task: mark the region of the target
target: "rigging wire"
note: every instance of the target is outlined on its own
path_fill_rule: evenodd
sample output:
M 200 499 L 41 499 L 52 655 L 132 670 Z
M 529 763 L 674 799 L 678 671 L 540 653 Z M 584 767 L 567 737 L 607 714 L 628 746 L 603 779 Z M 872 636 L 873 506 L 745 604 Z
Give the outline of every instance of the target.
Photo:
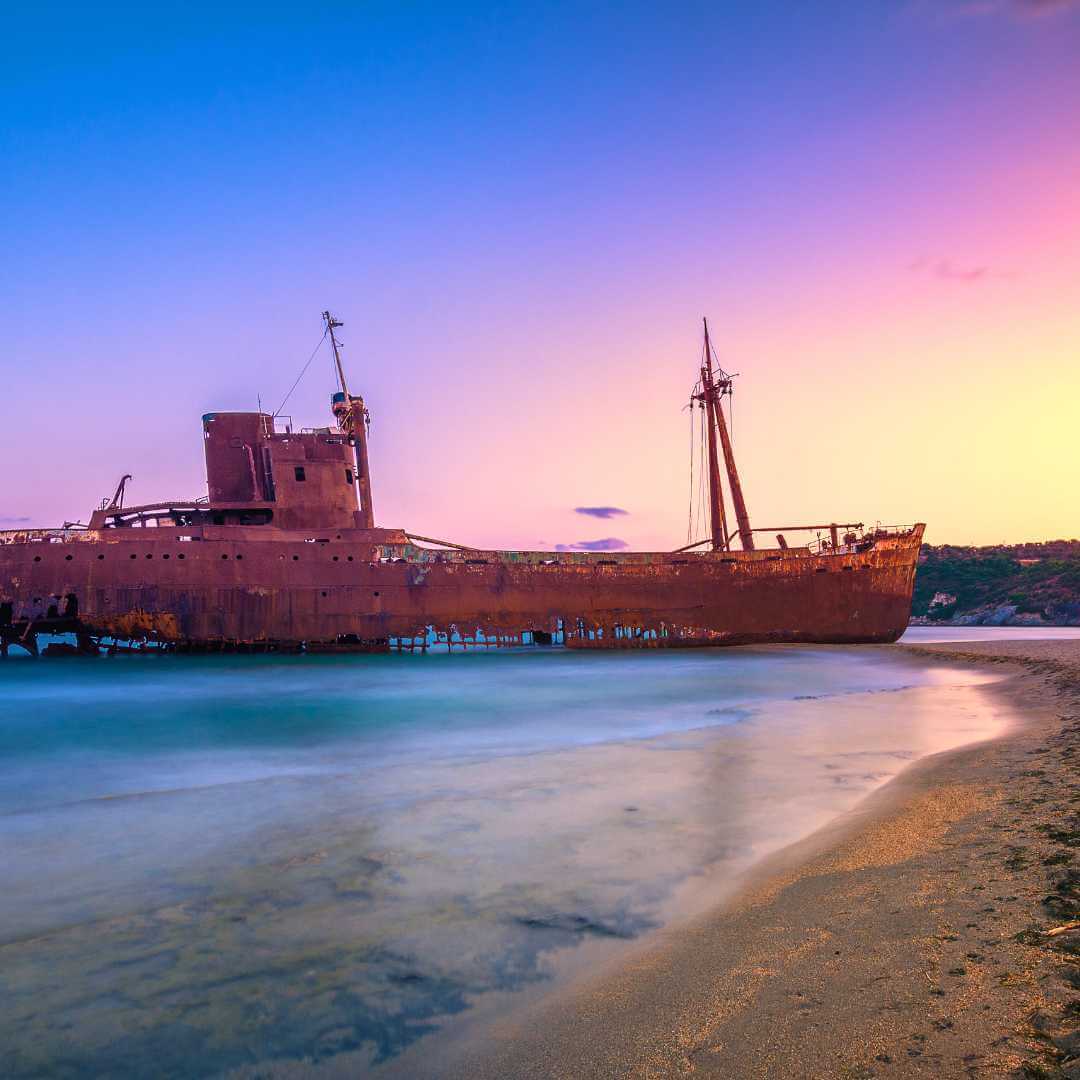
M 272 415 L 275 417 L 280 414 L 294 391 L 306 373 L 316 355 L 326 338 L 329 328 L 327 327 L 324 331 L 317 344 L 281 403 Z

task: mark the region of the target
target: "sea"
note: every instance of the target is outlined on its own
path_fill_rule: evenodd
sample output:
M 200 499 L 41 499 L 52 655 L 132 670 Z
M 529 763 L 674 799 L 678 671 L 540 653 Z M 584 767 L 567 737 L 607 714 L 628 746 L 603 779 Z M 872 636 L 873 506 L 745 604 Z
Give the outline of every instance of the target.
M 507 1013 L 601 969 L 662 930 L 722 902 L 758 860 L 821 827 L 922 756 L 994 736 L 1014 720 L 1004 699 L 986 691 L 997 674 L 933 663 L 886 646 L 583 652 L 544 648 L 408 656 L 130 656 L 0 661 L 0 1071 L 5 1077 L 316 1076 L 409 1075 L 409 1061 L 447 1059 Z M 1025 635 L 1025 631 L 919 628 L 904 640 L 967 640 Z

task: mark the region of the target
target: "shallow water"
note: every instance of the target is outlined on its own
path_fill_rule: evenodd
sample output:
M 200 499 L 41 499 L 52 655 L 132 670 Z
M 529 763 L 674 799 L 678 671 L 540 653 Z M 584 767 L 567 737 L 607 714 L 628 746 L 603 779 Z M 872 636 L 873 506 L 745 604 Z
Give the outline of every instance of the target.
M 1080 627 L 992 627 L 976 626 L 964 627 L 942 626 L 913 626 L 908 628 L 900 640 L 905 644 L 1016 640 L 1034 640 L 1041 639 L 1056 640 L 1080 638 Z
M 476 1014 L 549 988 L 636 938 L 719 899 L 756 858 L 814 830 L 919 756 L 995 734 L 1008 717 L 983 693 L 983 674 L 922 665 L 888 648 L 775 648 L 642 653 L 578 653 L 549 650 L 415 657 L 124 658 L 0 663 L 0 837 L 6 883 L 0 894 L 0 1045 L 6 1047 L 5 1076 L 208 1075 L 236 1070 L 373 1072 L 452 1042 Z

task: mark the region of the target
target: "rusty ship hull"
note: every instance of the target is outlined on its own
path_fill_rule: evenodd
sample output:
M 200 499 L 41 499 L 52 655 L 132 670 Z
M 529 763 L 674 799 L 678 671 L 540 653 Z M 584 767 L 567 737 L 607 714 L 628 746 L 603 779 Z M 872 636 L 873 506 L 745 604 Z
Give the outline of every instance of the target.
M 208 494 L 197 499 L 124 506 L 127 476 L 82 526 L 0 533 L 0 654 L 14 647 L 37 653 L 39 640 L 67 634 L 76 642 L 52 647 L 88 653 L 140 645 L 186 650 L 358 649 L 373 650 L 542 644 L 584 648 L 624 648 L 788 642 L 849 643 L 895 641 L 906 628 L 923 526 L 865 529 L 859 524 L 788 527 L 787 532 L 817 531 L 817 538 L 792 547 L 781 531 L 751 528 L 722 406 L 733 381 L 715 362 L 707 326 L 699 379 L 690 406 L 701 413 L 701 474 L 708 470 L 710 537 L 673 552 L 531 552 L 482 550 L 375 525 L 368 451 L 368 413 L 362 398 L 349 392 L 334 330 L 342 324 L 324 311 L 324 337 L 332 345 L 340 389 L 330 397 L 334 427 L 294 429 L 279 413 L 227 412 L 202 416 Z M 720 448 L 736 527 L 728 532 Z M 775 532 L 777 547 L 759 550 L 755 536 Z
M 374 537 L 365 532 L 304 536 L 270 530 L 154 528 L 32 537 L 0 545 L 0 600 L 9 643 L 55 628 L 118 641 L 150 641 L 183 649 L 355 647 L 360 649 L 423 648 L 436 640 L 463 646 L 551 642 L 574 647 L 649 647 L 789 642 L 850 643 L 895 641 L 906 629 L 922 525 L 820 553 L 798 548 L 721 553 L 633 553 L 600 557 L 585 553 L 444 551 L 420 547 L 399 536 Z

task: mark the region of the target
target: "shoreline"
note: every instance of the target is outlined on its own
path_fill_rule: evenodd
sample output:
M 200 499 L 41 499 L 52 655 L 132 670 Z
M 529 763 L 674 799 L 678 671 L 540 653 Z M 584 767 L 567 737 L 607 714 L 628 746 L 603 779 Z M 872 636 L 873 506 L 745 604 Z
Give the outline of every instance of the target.
M 706 1077 L 1069 1076 L 1070 1052 L 1080 1053 L 1074 1006 L 1080 974 L 1067 960 L 1080 949 L 1080 932 L 1044 937 L 1042 929 L 1077 919 L 1068 872 L 1078 824 L 1066 806 L 1080 795 L 1071 767 L 1070 739 L 1080 727 L 1080 640 L 1055 640 L 904 644 L 908 655 L 949 664 L 1006 664 L 1010 677 L 982 689 L 1010 706 L 1021 719 L 999 737 L 919 759 L 838 819 L 759 863 L 734 896 L 702 917 L 662 932 L 618 966 L 568 987 L 550 1001 L 493 1025 L 483 1048 L 436 1068 L 433 1075 L 471 1077 Z

